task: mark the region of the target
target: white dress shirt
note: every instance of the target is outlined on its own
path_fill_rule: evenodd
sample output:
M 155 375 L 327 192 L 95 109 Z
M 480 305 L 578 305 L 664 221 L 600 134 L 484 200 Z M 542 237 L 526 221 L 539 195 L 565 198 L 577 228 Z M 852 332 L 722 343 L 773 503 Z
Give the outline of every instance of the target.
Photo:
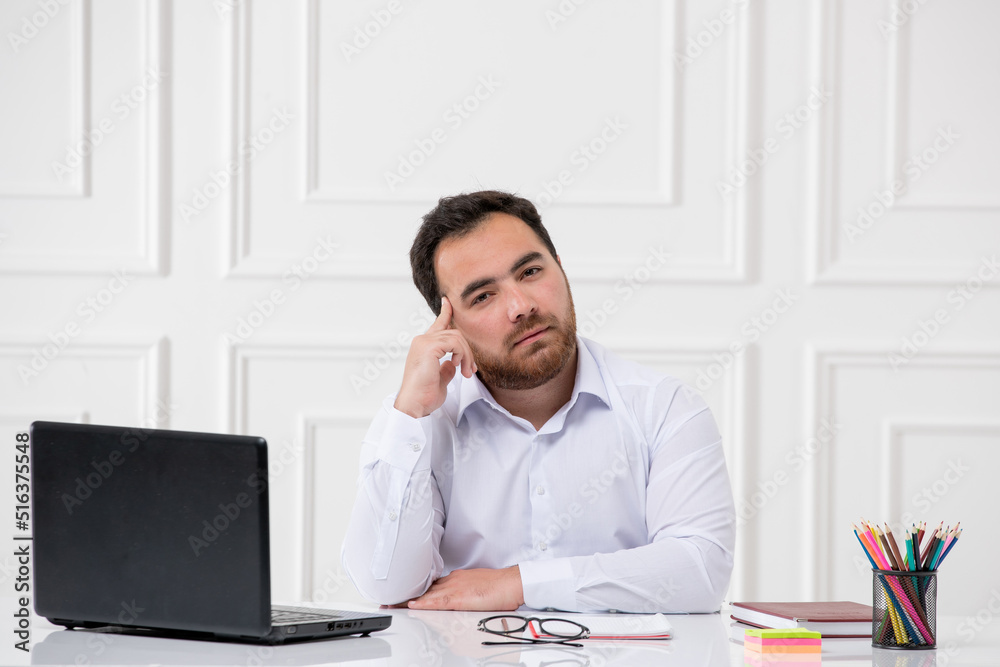
M 342 551 L 343 565 L 360 592 L 369 600 L 392 605 L 422 595 L 435 579 L 457 569 L 519 567 L 526 607 L 572 611 L 703 612 L 718 610 L 728 586 L 733 563 L 735 511 L 720 435 L 705 401 L 675 379 L 615 356 L 600 345 L 578 336 L 578 365 L 572 397 L 539 429 L 500 406 L 478 378 L 455 374 L 442 407 L 419 420 L 394 409 L 395 395 L 387 397 L 363 441 L 358 493 Z

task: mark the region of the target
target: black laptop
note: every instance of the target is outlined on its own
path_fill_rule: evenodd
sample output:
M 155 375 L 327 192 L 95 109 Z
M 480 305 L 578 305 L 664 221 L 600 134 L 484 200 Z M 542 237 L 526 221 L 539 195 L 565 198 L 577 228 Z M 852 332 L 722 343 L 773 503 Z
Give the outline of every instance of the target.
M 165 430 L 35 421 L 30 428 L 35 612 L 59 626 L 93 628 L 111 626 L 164 635 L 272 644 L 377 631 L 389 627 L 391 615 L 271 606 L 270 583 L 267 446 L 264 438 Z

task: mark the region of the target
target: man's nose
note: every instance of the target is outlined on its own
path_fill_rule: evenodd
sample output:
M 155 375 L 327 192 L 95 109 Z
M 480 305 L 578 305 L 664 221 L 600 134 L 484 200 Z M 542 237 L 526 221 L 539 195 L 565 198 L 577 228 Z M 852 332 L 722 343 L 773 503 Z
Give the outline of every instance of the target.
M 518 286 L 515 286 L 508 291 L 508 297 L 507 301 L 508 307 L 508 317 L 513 322 L 517 321 L 523 317 L 529 315 L 537 309 L 535 301 L 530 295 Z

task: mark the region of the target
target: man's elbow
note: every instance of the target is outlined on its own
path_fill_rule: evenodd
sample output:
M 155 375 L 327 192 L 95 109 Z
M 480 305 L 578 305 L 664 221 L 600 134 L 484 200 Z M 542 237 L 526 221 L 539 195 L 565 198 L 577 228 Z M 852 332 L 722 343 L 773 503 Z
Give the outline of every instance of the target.
M 705 568 L 703 580 L 690 601 L 688 612 L 693 613 L 713 613 L 719 610 L 729 588 L 733 567 L 733 556 L 732 552 L 713 545 L 705 556 Z
M 344 553 L 342 559 L 343 568 L 351 582 L 359 593 L 368 601 L 381 605 L 396 605 L 420 596 L 429 588 L 431 582 L 429 578 L 421 581 L 412 582 L 408 585 L 400 582 L 390 576 L 383 579 L 376 579 L 371 570 L 371 562 L 357 562 L 350 558 L 348 554 Z

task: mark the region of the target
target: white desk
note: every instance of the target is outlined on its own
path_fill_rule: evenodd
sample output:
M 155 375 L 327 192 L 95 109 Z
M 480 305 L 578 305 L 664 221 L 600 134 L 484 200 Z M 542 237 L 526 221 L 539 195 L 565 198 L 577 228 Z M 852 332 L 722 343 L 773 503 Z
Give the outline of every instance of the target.
M 104 665 L 278 665 L 314 665 L 343 663 L 402 667 L 503 666 L 512 665 L 561 667 L 619 665 L 634 667 L 676 665 L 683 667 L 744 666 L 744 646 L 729 639 L 729 609 L 724 609 L 722 614 L 669 616 L 676 638 L 659 642 L 586 643 L 584 648 L 481 646 L 487 635 L 475 630 L 477 621 L 489 613 L 473 612 L 417 612 L 406 610 L 386 610 L 394 617 L 391 627 L 366 638 L 354 637 L 274 647 L 143 637 L 57 629 L 43 619 L 35 620 L 31 664 Z M 1000 665 L 1000 617 L 972 636 L 961 627 L 962 618 L 938 618 L 939 648 L 934 651 L 911 651 L 873 650 L 869 640 L 824 640 L 822 663 L 840 666 L 891 667 L 954 667 Z

